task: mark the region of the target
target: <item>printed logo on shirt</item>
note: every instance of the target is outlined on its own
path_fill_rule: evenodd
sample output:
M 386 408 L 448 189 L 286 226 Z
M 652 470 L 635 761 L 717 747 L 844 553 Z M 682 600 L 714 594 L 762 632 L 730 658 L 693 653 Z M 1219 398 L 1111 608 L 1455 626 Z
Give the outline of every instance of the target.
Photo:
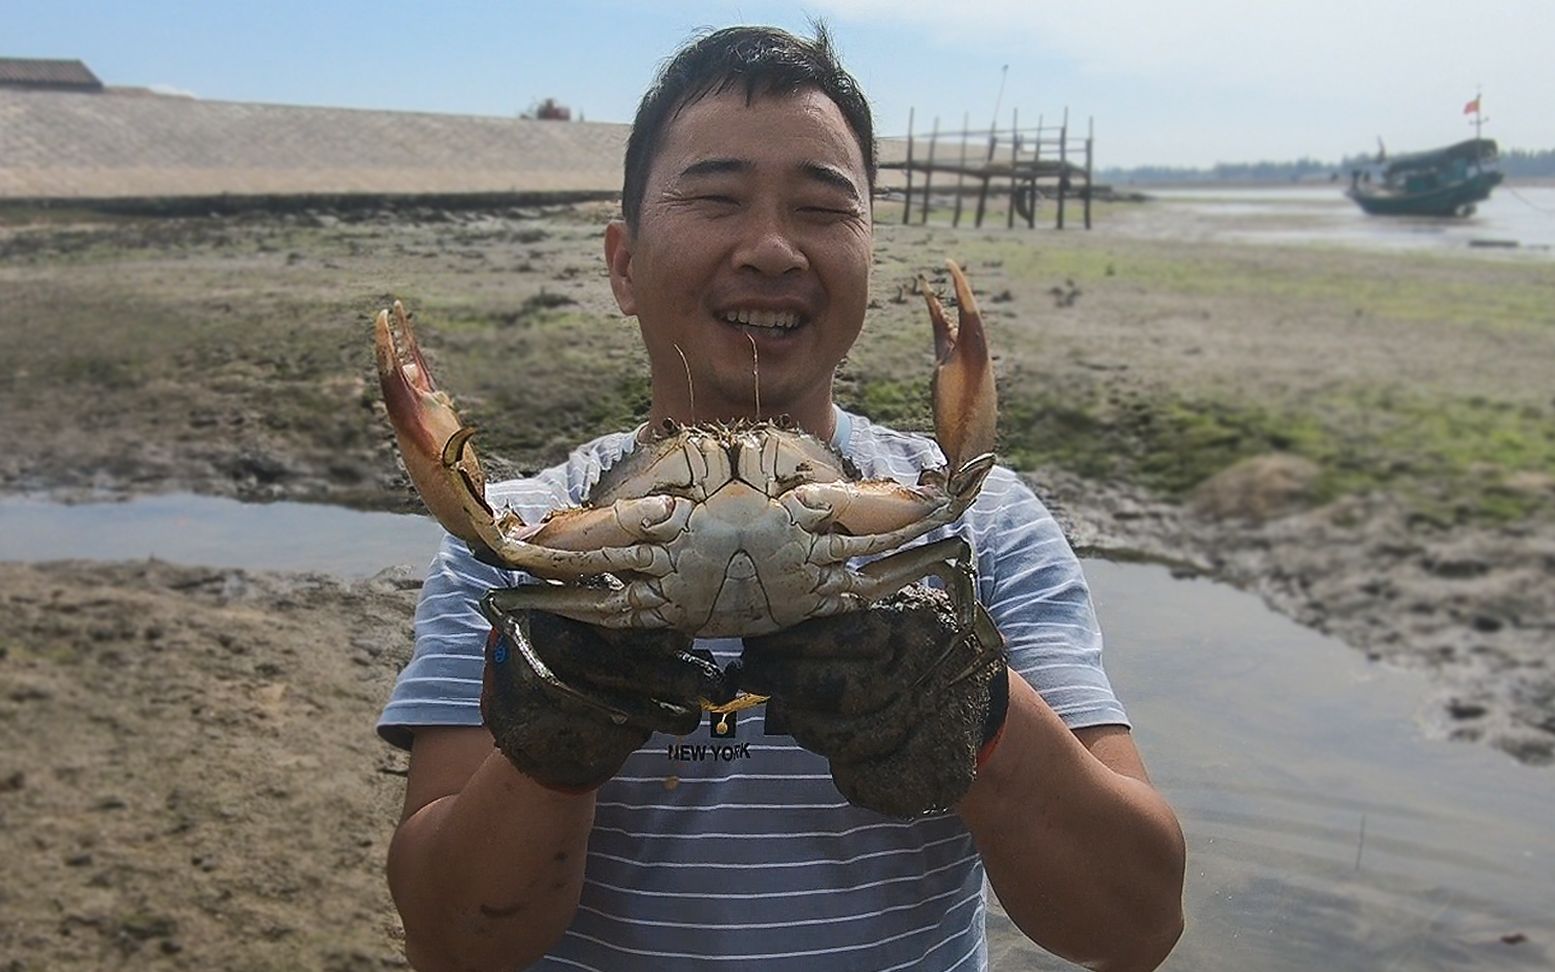
M 710 743 L 673 743 L 666 745 L 668 760 L 679 762 L 702 762 L 706 761 L 727 762 L 751 758 L 750 744 L 746 742 L 719 745 Z
M 733 742 L 737 735 L 737 712 L 719 713 L 710 712 L 707 725 L 710 738 L 716 742 L 704 743 L 675 742 L 665 746 L 668 760 L 679 762 L 729 762 L 751 758 L 750 743 Z M 715 740 L 732 740 L 726 743 L 720 743 Z

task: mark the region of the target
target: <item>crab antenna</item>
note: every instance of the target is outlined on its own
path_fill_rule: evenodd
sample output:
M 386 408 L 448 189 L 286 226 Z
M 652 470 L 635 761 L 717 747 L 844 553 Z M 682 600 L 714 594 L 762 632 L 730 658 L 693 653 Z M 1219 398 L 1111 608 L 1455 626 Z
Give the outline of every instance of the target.
M 694 385 L 688 359 L 678 344 L 676 342 L 673 346 L 682 361 L 687 380 L 691 424 L 696 425 L 696 417 L 694 397 Z
M 747 337 L 751 344 L 753 360 L 753 379 L 755 406 L 755 418 L 759 421 L 761 417 L 761 407 L 759 381 L 759 356 L 757 343 L 752 335 L 747 333 Z

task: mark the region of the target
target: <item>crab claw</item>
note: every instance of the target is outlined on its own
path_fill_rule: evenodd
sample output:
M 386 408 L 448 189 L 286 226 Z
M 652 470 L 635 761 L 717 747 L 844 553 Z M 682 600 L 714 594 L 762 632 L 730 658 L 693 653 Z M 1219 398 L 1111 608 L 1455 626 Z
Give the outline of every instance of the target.
M 447 530 L 467 543 L 480 559 L 501 564 L 493 550 L 503 542 L 485 498 L 485 478 L 473 450 L 467 444 L 475 429 L 463 424 L 446 393 L 438 391 L 417 344 L 409 318 L 400 302 L 395 300 L 392 310 L 381 310 L 375 318 L 375 354 L 383 396 L 407 472 L 426 506 Z
M 920 290 L 926 301 L 935 333 L 936 366 L 932 384 L 936 439 L 948 460 L 953 479 L 973 466 L 984 474 L 992 463 L 997 413 L 995 381 L 981 315 L 963 272 L 953 260 L 946 260 L 958 301 L 958 324 L 952 327 L 936 294 L 920 276 Z

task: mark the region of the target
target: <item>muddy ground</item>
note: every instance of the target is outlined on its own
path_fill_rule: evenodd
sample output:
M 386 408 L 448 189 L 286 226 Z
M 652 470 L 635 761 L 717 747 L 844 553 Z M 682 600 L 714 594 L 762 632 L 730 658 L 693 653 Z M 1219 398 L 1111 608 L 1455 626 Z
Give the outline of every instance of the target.
M 1147 206 L 1105 209 L 1094 234 L 901 227 L 883 206 L 871 319 L 838 384 L 843 404 L 900 426 L 926 427 L 930 336 L 910 281 L 957 256 L 983 298 L 1000 377 L 1002 452 L 1058 510 L 1076 544 L 1087 551 L 1157 558 L 1256 590 L 1277 608 L 1378 658 L 1433 674 L 1425 730 L 1491 744 L 1529 763 L 1555 763 L 1555 342 L 1555 279 L 1546 260 L 1164 241 L 1128 231 L 1156 217 Z M 631 423 L 646 409 L 646 370 L 633 323 L 617 315 L 603 276 L 599 237 L 606 204 L 489 212 L 311 213 L 155 220 L 11 211 L 0 217 L 0 492 L 72 499 L 175 491 L 413 510 L 371 376 L 369 314 L 395 296 L 415 311 L 432 365 L 476 425 L 489 465 L 522 473 L 558 460 L 573 442 Z M 0 921 L 0 968 L 372 968 L 400 963 L 381 867 L 404 762 L 376 741 L 369 725 L 407 651 L 414 580 L 391 574 L 364 582 L 129 563 L 0 567 Z

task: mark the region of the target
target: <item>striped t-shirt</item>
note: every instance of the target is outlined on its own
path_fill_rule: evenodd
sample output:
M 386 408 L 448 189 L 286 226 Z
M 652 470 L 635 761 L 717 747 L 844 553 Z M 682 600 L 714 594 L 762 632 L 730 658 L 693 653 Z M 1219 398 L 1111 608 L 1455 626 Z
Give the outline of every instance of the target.
M 741 711 L 721 727 L 712 716 L 690 737 L 654 734 L 598 792 L 580 906 L 568 931 L 537 968 L 614 970 L 644 968 L 761 969 L 800 972 L 868 969 L 969 970 L 986 968 L 983 869 L 967 828 L 954 813 L 904 822 L 852 806 L 835 790 L 824 758 L 799 748 L 790 736 L 765 733 L 763 709 Z M 1011 668 L 1027 679 L 1071 728 L 1128 722 L 1100 665 L 1101 638 L 1080 566 L 1052 516 L 1012 472 L 996 466 L 963 519 L 919 542 L 957 533 L 969 540 L 977 556 L 979 595 L 1007 640 Z M 379 721 L 379 731 L 388 742 L 406 747 L 417 725 L 480 725 L 479 701 L 486 625 L 475 605 L 484 591 L 522 579 L 476 561 L 461 541 L 446 538 L 428 573 L 415 621 L 415 651 Z M 487 489 L 494 507 L 510 504 L 529 523 L 558 506 L 575 505 L 636 439 L 631 432 L 606 435 L 575 450 L 565 465 Z M 945 462 L 932 440 L 895 431 L 840 411 L 836 443 L 866 477 L 916 482 L 920 468 Z M 739 654 L 738 638 L 699 641 L 724 665 Z

